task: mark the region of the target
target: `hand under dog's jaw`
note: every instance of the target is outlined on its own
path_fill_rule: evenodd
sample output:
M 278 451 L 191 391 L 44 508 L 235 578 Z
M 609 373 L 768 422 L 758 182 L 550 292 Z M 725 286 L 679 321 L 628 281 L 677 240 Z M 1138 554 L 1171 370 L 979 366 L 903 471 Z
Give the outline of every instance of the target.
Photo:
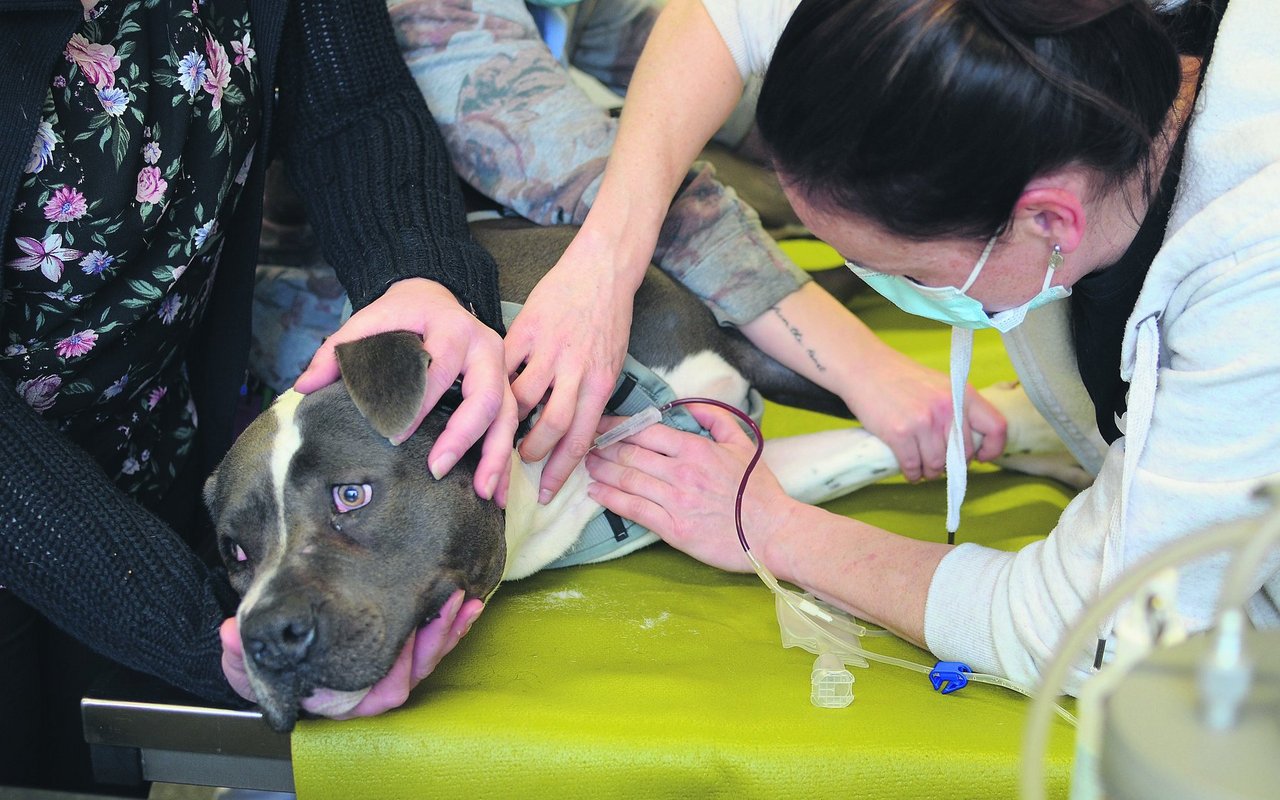
M 300 711 L 320 716 L 341 718 L 350 713 L 379 681 L 391 672 L 415 630 L 440 616 L 443 608 L 434 608 L 423 618 L 397 619 L 394 630 L 387 630 L 385 617 L 373 609 L 358 610 L 348 602 L 337 612 L 323 604 L 317 610 L 317 633 L 311 647 L 296 660 L 285 665 L 264 657 L 262 648 L 246 647 L 245 665 L 250 684 L 269 724 L 278 732 L 290 732 L 295 725 Z M 430 595 L 452 596 L 455 591 L 450 584 L 438 586 Z M 360 619 L 354 628 L 340 623 Z M 261 626 L 261 620 L 251 620 L 251 626 Z

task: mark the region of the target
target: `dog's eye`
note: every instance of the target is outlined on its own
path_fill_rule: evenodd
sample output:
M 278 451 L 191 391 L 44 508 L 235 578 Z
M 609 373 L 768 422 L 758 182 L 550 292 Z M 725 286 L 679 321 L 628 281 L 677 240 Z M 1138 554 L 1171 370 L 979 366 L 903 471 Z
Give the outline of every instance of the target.
M 332 491 L 332 496 L 335 508 L 340 513 L 345 513 L 365 506 L 372 500 L 373 492 L 370 484 L 344 484 L 333 486 Z

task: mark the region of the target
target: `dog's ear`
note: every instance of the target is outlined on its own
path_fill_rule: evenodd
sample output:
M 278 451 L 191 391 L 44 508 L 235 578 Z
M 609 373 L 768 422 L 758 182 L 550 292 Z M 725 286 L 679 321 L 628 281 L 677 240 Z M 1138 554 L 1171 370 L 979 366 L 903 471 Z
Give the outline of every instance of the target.
M 221 510 L 218 502 L 217 491 L 219 470 L 216 466 L 214 470 L 206 480 L 203 487 L 203 499 L 212 519 L 216 521 Z
M 357 408 L 379 433 L 397 444 L 404 440 L 418 419 L 425 391 L 430 356 L 423 349 L 421 336 L 409 331 L 392 331 L 337 345 L 335 352 L 342 378 Z

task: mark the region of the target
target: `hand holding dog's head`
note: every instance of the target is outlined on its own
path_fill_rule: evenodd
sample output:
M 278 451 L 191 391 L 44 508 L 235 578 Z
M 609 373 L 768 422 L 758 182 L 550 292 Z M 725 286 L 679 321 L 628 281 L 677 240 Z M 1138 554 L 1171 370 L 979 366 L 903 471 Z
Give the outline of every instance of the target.
M 246 429 L 206 485 L 205 494 L 217 531 L 220 552 L 242 601 L 238 615 L 250 680 L 268 719 L 276 729 L 291 729 L 301 700 L 320 689 L 352 693 L 354 700 L 388 671 L 410 633 L 435 614 L 454 590 L 462 589 L 470 596 L 485 596 L 501 578 L 505 555 L 502 511 L 477 497 L 471 487 L 476 458 L 468 457 L 438 482 L 427 473 L 426 454 L 446 421 L 432 414 L 399 447 L 390 442 L 418 417 L 429 359 L 415 334 L 396 331 L 345 344 L 337 349 L 344 380 L 311 394 L 286 393 Z

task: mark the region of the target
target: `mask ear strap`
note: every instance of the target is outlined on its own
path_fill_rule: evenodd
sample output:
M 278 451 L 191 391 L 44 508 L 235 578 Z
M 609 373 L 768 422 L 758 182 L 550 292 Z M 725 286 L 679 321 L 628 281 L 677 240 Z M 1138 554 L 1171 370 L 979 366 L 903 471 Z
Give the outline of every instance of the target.
M 998 238 L 998 233 L 990 238 L 967 280 L 959 289 L 960 293 L 965 293 L 976 280 L 978 276 L 988 259 Z
M 964 432 L 966 388 L 971 365 L 974 331 L 967 328 L 953 327 L 951 340 L 950 373 L 953 407 L 953 422 L 948 434 L 946 453 L 946 477 L 947 499 L 946 527 L 948 544 L 954 544 L 960 521 L 960 511 L 966 493 L 968 468 Z
M 1064 259 L 1060 244 L 1054 243 L 1049 261 L 1044 283 L 1041 292 L 1049 288 L 1056 270 L 1062 266 Z

